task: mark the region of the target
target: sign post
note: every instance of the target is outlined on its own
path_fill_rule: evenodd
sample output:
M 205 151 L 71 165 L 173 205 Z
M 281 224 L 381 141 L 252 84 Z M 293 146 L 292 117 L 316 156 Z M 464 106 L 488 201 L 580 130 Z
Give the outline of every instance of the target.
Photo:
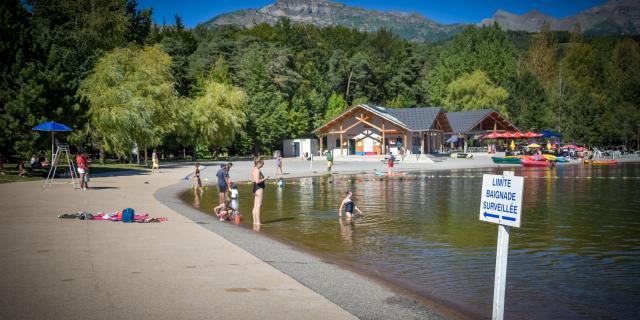
M 522 209 L 523 177 L 515 176 L 513 171 L 504 171 L 502 175 L 494 175 L 484 174 L 480 208 L 480 220 L 499 224 L 497 246 L 492 319 L 497 320 L 502 320 L 504 316 L 504 304 L 506 281 L 509 235 L 510 227 L 520 227 Z

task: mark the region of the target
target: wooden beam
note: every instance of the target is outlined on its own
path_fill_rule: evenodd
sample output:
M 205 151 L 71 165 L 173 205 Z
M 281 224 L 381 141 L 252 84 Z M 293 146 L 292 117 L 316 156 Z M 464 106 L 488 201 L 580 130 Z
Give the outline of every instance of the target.
M 385 132 L 385 128 L 384 130 L 385 124 L 383 120 L 382 122 L 382 130 L 381 128 L 382 136 L 382 151 L 381 149 L 382 154 L 386 154 L 386 145 Z
M 324 141 L 323 137 L 324 139 L 323 135 L 320 135 L 320 155 L 322 155 L 324 150 L 323 149 L 323 139 Z
M 382 132 L 383 130 L 384 132 L 384 124 L 382 128 L 378 127 L 367 121 L 362 118 L 355 117 L 361 122 L 367 124 L 373 128 L 374 128 Z
M 343 147 L 343 133 L 340 133 L 340 148 L 341 156 L 344 156 Z M 340 130 L 343 131 L 343 126 L 341 122 L 340 126 Z

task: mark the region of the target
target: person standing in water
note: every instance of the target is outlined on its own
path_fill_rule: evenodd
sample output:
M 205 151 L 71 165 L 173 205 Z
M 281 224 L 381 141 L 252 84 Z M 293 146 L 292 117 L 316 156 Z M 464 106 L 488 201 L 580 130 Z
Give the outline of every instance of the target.
M 199 163 L 197 162 L 196 161 L 193 175 L 194 185 L 194 192 L 198 192 L 203 193 L 202 185 L 200 176 L 200 172 Z
M 329 173 L 332 173 L 333 157 L 333 155 L 331 151 L 327 151 L 326 155 L 327 165 L 327 169 Z
M 219 204 L 223 204 L 225 200 L 226 194 L 228 190 L 228 170 L 227 165 L 223 164 L 222 164 L 216 174 L 217 178 L 217 182 L 219 191 Z
M 253 217 L 253 225 L 259 227 L 261 223 L 260 220 L 260 216 L 264 190 L 266 185 L 265 181 L 269 179 L 269 177 L 264 177 L 261 171 L 262 166 L 263 168 L 264 162 L 261 157 L 257 157 L 254 161 L 254 167 L 252 173 L 252 181 L 254 197 L 254 205 L 252 213 Z
M 352 191 L 347 189 L 345 198 L 342 202 L 340 206 L 339 213 L 339 217 L 342 217 L 342 211 L 344 207 L 344 209 L 346 213 L 346 217 L 347 219 L 351 219 L 354 213 L 354 208 L 358 213 L 363 214 L 361 210 L 355 205 L 355 203 L 352 198 Z

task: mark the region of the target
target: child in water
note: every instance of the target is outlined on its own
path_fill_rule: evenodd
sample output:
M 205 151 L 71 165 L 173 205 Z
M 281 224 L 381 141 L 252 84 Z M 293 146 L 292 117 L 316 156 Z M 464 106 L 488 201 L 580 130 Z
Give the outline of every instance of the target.
M 355 209 L 358 213 L 363 214 L 361 210 L 356 206 L 354 201 L 352 199 L 352 194 L 351 190 L 347 190 L 345 199 L 342 202 L 340 206 L 339 213 L 339 217 L 342 217 L 342 213 L 343 207 L 344 207 L 346 214 L 347 219 L 349 219 L 354 215 L 353 210 Z
M 231 201 L 229 198 L 225 198 L 223 203 L 215 207 L 214 208 L 214 212 L 217 216 L 219 219 L 219 221 L 223 222 L 229 219 L 236 211 L 231 205 Z
M 230 188 L 231 202 L 231 206 L 234 210 L 238 210 L 238 194 L 239 194 L 237 186 L 235 183 L 232 183 L 231 190 Z

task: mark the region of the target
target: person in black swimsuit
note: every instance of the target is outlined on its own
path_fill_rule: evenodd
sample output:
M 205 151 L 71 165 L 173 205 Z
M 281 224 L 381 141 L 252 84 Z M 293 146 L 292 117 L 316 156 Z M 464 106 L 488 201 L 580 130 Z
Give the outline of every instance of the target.
M 342 213 L 343 207 L 344 207 L 346 214 L 347 219 L 350 219 L 353 215 L 353 210 L 355 209 L 358 213 L 363 214 L 361 210 L 356 206 L 354 201 L 352 199 L 352 194 L 351 190 L 347 190 L 345 199 L 342 202 L 339 211 L 339 217 L 342 217 Z
M 196 162 L 193 176 L 194 184 L 194 192 L 198 192 L 203 193 L 202 184 L 200 176 L 200 171 L 199 164 L 200 163 Z
M 257 157 L 254 161 L 254 167 L 252 173 L 252 177 L 254 197 L 254 205 L 252 213 L 253 215 L 253 221 L 254 229 L 259 228 L 260 224 L 260 214 L 265 186 L 265 181 L 269 179 L 269 177 L 264 177 L 260 169 L 263 167 L 264 163 L 263 159 L 261 157 Z

